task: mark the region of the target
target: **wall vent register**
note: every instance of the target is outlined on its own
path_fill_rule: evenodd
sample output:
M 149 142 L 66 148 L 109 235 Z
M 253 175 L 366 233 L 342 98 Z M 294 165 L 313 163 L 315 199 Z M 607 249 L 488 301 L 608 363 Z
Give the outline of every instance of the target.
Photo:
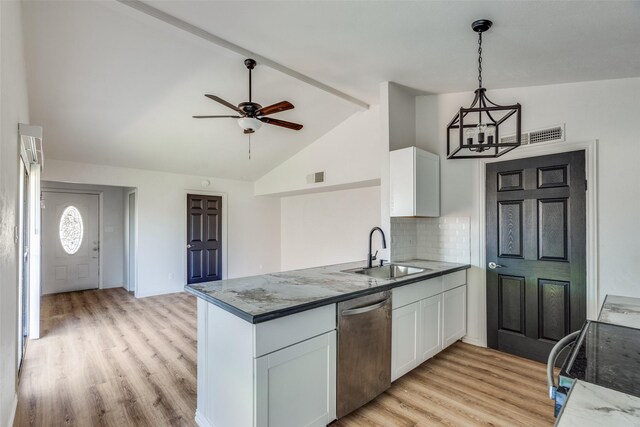
M 565 125 L 564 124 L 528 131 L 521 134 L 521 145 L 531 145 L 546 142 L 561 142 L 565 141 Z M 509 135 L 501 138 L 501 142 L 508 143 L 514 142 L 516 139 L 515 135 Z
M 311 184 L 314 183 L 323 183 L 325 180 L 325 173 L 326 172 L 322 171 L 320 172 L 316 172 L 309 175 L 307 175 L 307 183 Z

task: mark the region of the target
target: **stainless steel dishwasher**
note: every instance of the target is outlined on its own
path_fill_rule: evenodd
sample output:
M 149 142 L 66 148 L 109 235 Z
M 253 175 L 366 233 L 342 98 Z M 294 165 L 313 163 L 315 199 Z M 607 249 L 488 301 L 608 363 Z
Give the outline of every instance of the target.
M 386 291 L 338 303 L 337 403 L 336 409 L 338 418 L 342 417 L 365 404 L 390 387 L 391 377 L 391 291 Z

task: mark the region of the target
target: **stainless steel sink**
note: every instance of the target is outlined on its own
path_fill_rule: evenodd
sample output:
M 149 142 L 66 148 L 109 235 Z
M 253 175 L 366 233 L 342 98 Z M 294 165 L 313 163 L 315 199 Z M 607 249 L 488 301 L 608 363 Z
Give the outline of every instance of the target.
M 383 279 L 399 278 L 428 271 L 431 271 L 431 269 L 415 267 L 397 264 L 389 264 L 381 267 L 361 268 L 346 270 L 344 272 L 367 275 L 368 276 Z

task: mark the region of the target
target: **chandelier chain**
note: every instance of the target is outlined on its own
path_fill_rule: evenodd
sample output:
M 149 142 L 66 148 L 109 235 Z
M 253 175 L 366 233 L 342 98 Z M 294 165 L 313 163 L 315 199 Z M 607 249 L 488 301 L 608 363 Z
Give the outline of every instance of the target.
M 482 36 L 482 32 L 479 32 L 478 47 L 478 77 L 479 87 L 482 88 Z

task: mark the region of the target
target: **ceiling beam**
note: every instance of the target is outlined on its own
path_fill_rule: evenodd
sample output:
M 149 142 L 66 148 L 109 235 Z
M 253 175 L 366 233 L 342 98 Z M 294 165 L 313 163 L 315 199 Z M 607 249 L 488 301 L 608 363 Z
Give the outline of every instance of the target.
M 267 66 L 340 98 L 355 105 L 360 109 L 365 110 L 369 108 L 369 104 L 363 101 L 334 88 L 274 61 L 226 40 L 219 37 L 203 29 L 164 12 L 139 0 L 116 0 L 119 2 L 173 26 L 245 57 L 254 59 L 259 63 Z

